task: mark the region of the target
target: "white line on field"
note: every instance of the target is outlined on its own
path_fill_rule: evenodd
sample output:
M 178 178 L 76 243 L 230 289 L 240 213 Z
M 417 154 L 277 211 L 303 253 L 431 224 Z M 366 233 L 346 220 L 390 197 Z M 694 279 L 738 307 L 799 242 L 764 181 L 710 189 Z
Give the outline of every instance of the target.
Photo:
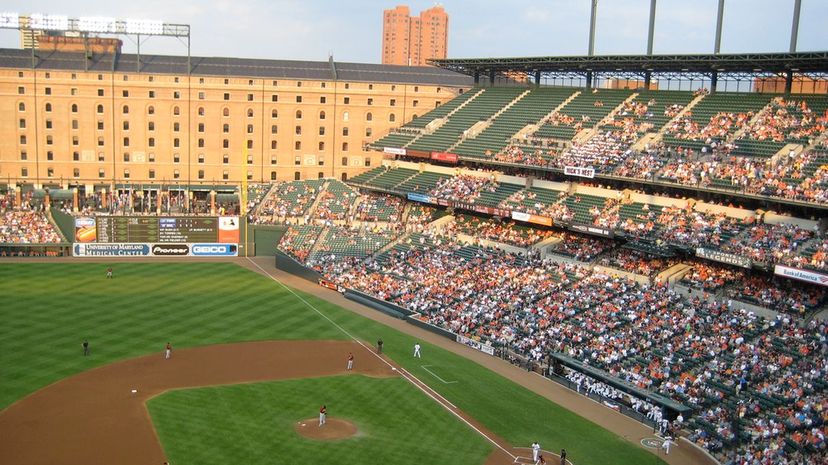
M 454 410 L 458 408 L 441 395 L 402 367 L 398 370 L 403 376 L 408 381 L 434 400 L 444 408 L 491 443 L 515 460 L 517 457 L 467 420 Z M 332 320 L 326 315 L 292 289 L 248 257 L 246 257 L 247 260 L 271 279 L 297 298 L 307 306 L 328 321 L 346 335 L 392 369 L 396 368 L 386 360 L 380 356 L 337 323 Z
M 442 378 L 427 368 L 431 366 L 432 365 L 421 365 L 421 369 L 422 368 L 436 378 L 445 384 L 454 384 L 458 382 L 459 381 L 447 381 Z

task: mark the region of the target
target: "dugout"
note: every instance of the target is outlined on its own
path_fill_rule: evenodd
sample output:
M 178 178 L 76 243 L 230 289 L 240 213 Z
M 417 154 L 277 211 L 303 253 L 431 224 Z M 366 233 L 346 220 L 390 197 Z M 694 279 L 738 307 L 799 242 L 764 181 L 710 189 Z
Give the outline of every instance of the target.
M 580 361 L 566 355 L 559 353 L 554 353 L 550 355 L 554 361 L 579 372 L 583 373 L 608 385 L 620 391 L 649 402 L 662 408 L 666 418 L 671 420 L 676 418 L 680 412 L 686 418 L 691 414 L 693 409 L 687 406 L 662 395 L 640 388 L 630 383 L 610 375 L 598 368 L 587 365 Z

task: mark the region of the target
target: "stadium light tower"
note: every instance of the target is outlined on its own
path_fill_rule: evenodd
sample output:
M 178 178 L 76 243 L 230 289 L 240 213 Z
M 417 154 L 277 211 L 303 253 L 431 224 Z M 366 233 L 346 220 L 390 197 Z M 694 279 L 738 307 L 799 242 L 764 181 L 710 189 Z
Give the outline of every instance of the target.
M 650 4 L 649 25 L 648 34 L 647 51 L 647 55 L 653 55 L 654 30 L 655 26 L 656 4 L 657 0 L 651 0 Z
M 120 19 L 92 16 L 88 17 L 72 18 L 62 15 L 33 13 L 28 16 L 12 13 L 2 12 L 0 16 L 0 29 L 13 29 L 23 31 L 48 31 L 73 32 L 84 38 L 84 48 L 87 46 L 86 38 L 91 34 L 136 36 L 138 48 L 137 59 L 140 73 L 140 45 L 142 36 L 165 36 L 186 39 L 188 66 L 188 75 L 191 71 L 190 62 L 190 26 L 182 24 L 171 24 L 156 20 L 134 19 Z M 33 69 L 37 64 L 35 48 L 32 48 Z
M 797 46 L 799 24 L 800 18 L 801 4 L 801 0 L 795 0 L 794 7 L 792 22 L 792 26 L 790 44 L 789 53 L 795 53 Z
M 724 8 L 724 4 L 725 0 L 719 0 L 718 4 L 717 19 L 715 38 L 714 50 L 714 54 L 720 54 L 723 20 Z
M 595 34 L 596 24 L 597 8 L 598 0 L 591 0 L 591 9 L 590 26 L 589 35 L 588 56 L 594 56 L 594 50 Z

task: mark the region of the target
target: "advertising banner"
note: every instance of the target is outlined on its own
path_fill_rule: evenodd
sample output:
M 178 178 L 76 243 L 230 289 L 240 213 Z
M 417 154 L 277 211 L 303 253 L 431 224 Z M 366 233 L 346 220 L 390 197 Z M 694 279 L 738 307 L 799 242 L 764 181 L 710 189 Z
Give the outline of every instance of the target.
M 583 233 L 595 235 L 610 238 L 612 238 L 614 235 L 613 231 L 608 229 L 597 227 L 596 226 L 582 225 L 574 224 L 576 225 L 570 225 L 569 229 L 575 231 Z
M 823 286 L 828 286 L 828 275 L 823 274 L 808 270 L 804 270 L 780 265 L 775 265 L 774 274 Z
M 406 149 L 406 151 L 405 155 L 411 157 L 421 158 L 425 158 L 428 159 L 430 155 L 430 153 L 426 151 L 415 150 L 411 149 Z
M 407 195 L 407 199 L 409 200 L 426 203 L 434 203 L 431 197 L 427 195 L 416 193 L 408 193 Z
M 73 256 L 78 257 L 192 257 L 209 256 L 213 257 L 238 255 L 238 244 L 216 243 L 182 243 L 178 244 L 166 243 L 74 243 L 73 248 Z
M 446 162 L 455 164 L 459 162 L 459 157 L 457 154 L 444 152 L 431 152 L 431 160 Z
M 744 268 L 749 269 L 751 268 L 752 262 L 749 258 L 716 250 L 703 248 L 700 247 L 696 249 L 696 255 L 699 257 Z
M 190 254 L 193 256 L 238 256 L 238 244 L 217 243 L 201 243 L 199 244 L 190 244 Z
M 319 279 L 318 283 L 319 283 L 320 286 L 333 290 L 338 290 L 338 286 L 334 283 L 325 279 Z
M 541 225 L 552 226 L 553 223 L 552 218 L 520 212 L 513 211 L 511 214 L 512 219 L 519 221 L 528 222 Z
M 494 348 L 488 345 L 483 344 L 477 341 L 473 340 L 461 335 L 456 335 L 456 342 L 463 344 L 482 352 L 490 355 L 494 356 Z
M 240 241 L 239 216 L 220 216 L 218 219 L 218 242 L 223 243 L 238 244 Z
M 386 153 L 398 155 L 406 155 L 406 149 L 402 148 L 388 147 L 384 147 L 382 152 Z
M 106 244 L 92 243 L 75 243 L 73 246 L 73 256 L 78 257 L 118 257 L 141 256 L 149 256 L 151 252 L 149 244 L 130 243 L 110 243 Z
M 75 233 L 74 242 L 81 243 L 91 243 L 97 241 L 97 232 L 96 219 L 93 217 L 79 217 L 75 219 Z
M 564 174 L 570 176 L 575 176 L 589 178 L 594 178 L 595 174 L 595 171 L 593 167 L 584 167 L 566 166 L 564 169 Z

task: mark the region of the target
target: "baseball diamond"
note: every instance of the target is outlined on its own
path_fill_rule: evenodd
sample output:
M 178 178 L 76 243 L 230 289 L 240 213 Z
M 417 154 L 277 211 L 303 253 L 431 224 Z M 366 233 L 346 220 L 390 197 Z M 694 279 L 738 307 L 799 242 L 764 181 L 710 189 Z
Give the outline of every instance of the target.
M 145 463 L 169 458 L 165 437 L 177 438 L 169 447 L 178 463 L 200 463 L 177 451 L 198 445 L 188 432 L 178 433 L 182 420 L 200 415 L 195 403 L 170 401 L 196 387 L 302 378 L 323 384 L 324 376 L 348 373 L 342 359 L 351 351 L 359 362 L 353 371 L 359 375 L 414 379 L 405 395 L 443 406 L 449 422 L 471 436 L 463 444 L 480 444 L 474 454 L 491 463 L 511 463 L 520 453 L 511 446 L 528 443 L 539 434 L 546 444 L 560 444 L 587 463 L 620 459 L 626 463 L 660 463 L 659 459 L 621 438 L 478 365 L 430 343 L 429 335 L 410 336 L 301 291 L 288 292 L 268 278 L 231 263 L 147 263 L 132 261 L 114 264 L 118 277 L 100 286 L 100 263 L 28 263 L 0 264 L 0 295 L 19 297 L 5 301 L 1 311 L 6 324 L 0 341 L 5 367 L 37 367 L 14 370 L 2 390 L 5 407 L 0 414 L 0 430 L 5 438 L 0 449 L 0 462 L 25 464 L 48 463 Z M 214 416 L 199 428 L 221 431 L 248 425 L 254 432 L 273 427 L 273 435 L 290 429 L 292 422 L 307 418 L 320 400 L 307 398 L 307 405 L 291 406 L 301 412 L 276 428 L 261 402 L 223 418 Z M 448 385 L 434 379 L 409 354 L 416 339 L 427 345 L 430 365 L 450 371 L 460 382 Z M 425 429 L 417 415 L 390 407 L 388 414 L 406 430 Z M 94 349 L 89 357 L 78 356 L 71 342 L 77 333 L 85 333 Z M 166 361 L 159 353 L 157 339 L 174 333 L 175 356 Z M 369 343 L 381 333 L 386 345 L 381 359 Z M 249 406 L 245 385 L 239 385 L 239 402 Z M 157 436 L 144 405 L 148 399 L 153 422 L 160 421 Z M 606 446 L 596 450 L 589 444 L 598 439 Z M 279 400 L 273 397 L 273 414 L 279 411 Z M 535 421 L 539 411 L 550 421 Z M 437 448 L 456 450 L 453 442 Z M 342 329 L 358 338 L 349 342 Z M 335 418 L 342 414 L 329 404 Z M 254 458 L 259 453 L 254 446 L 249 453 Z M 360 395 L 370 398 L 373 387 Z M 118 444 L 110 450 L 100 444 Z M 587 406 L 602 415 L 600 407 Z

